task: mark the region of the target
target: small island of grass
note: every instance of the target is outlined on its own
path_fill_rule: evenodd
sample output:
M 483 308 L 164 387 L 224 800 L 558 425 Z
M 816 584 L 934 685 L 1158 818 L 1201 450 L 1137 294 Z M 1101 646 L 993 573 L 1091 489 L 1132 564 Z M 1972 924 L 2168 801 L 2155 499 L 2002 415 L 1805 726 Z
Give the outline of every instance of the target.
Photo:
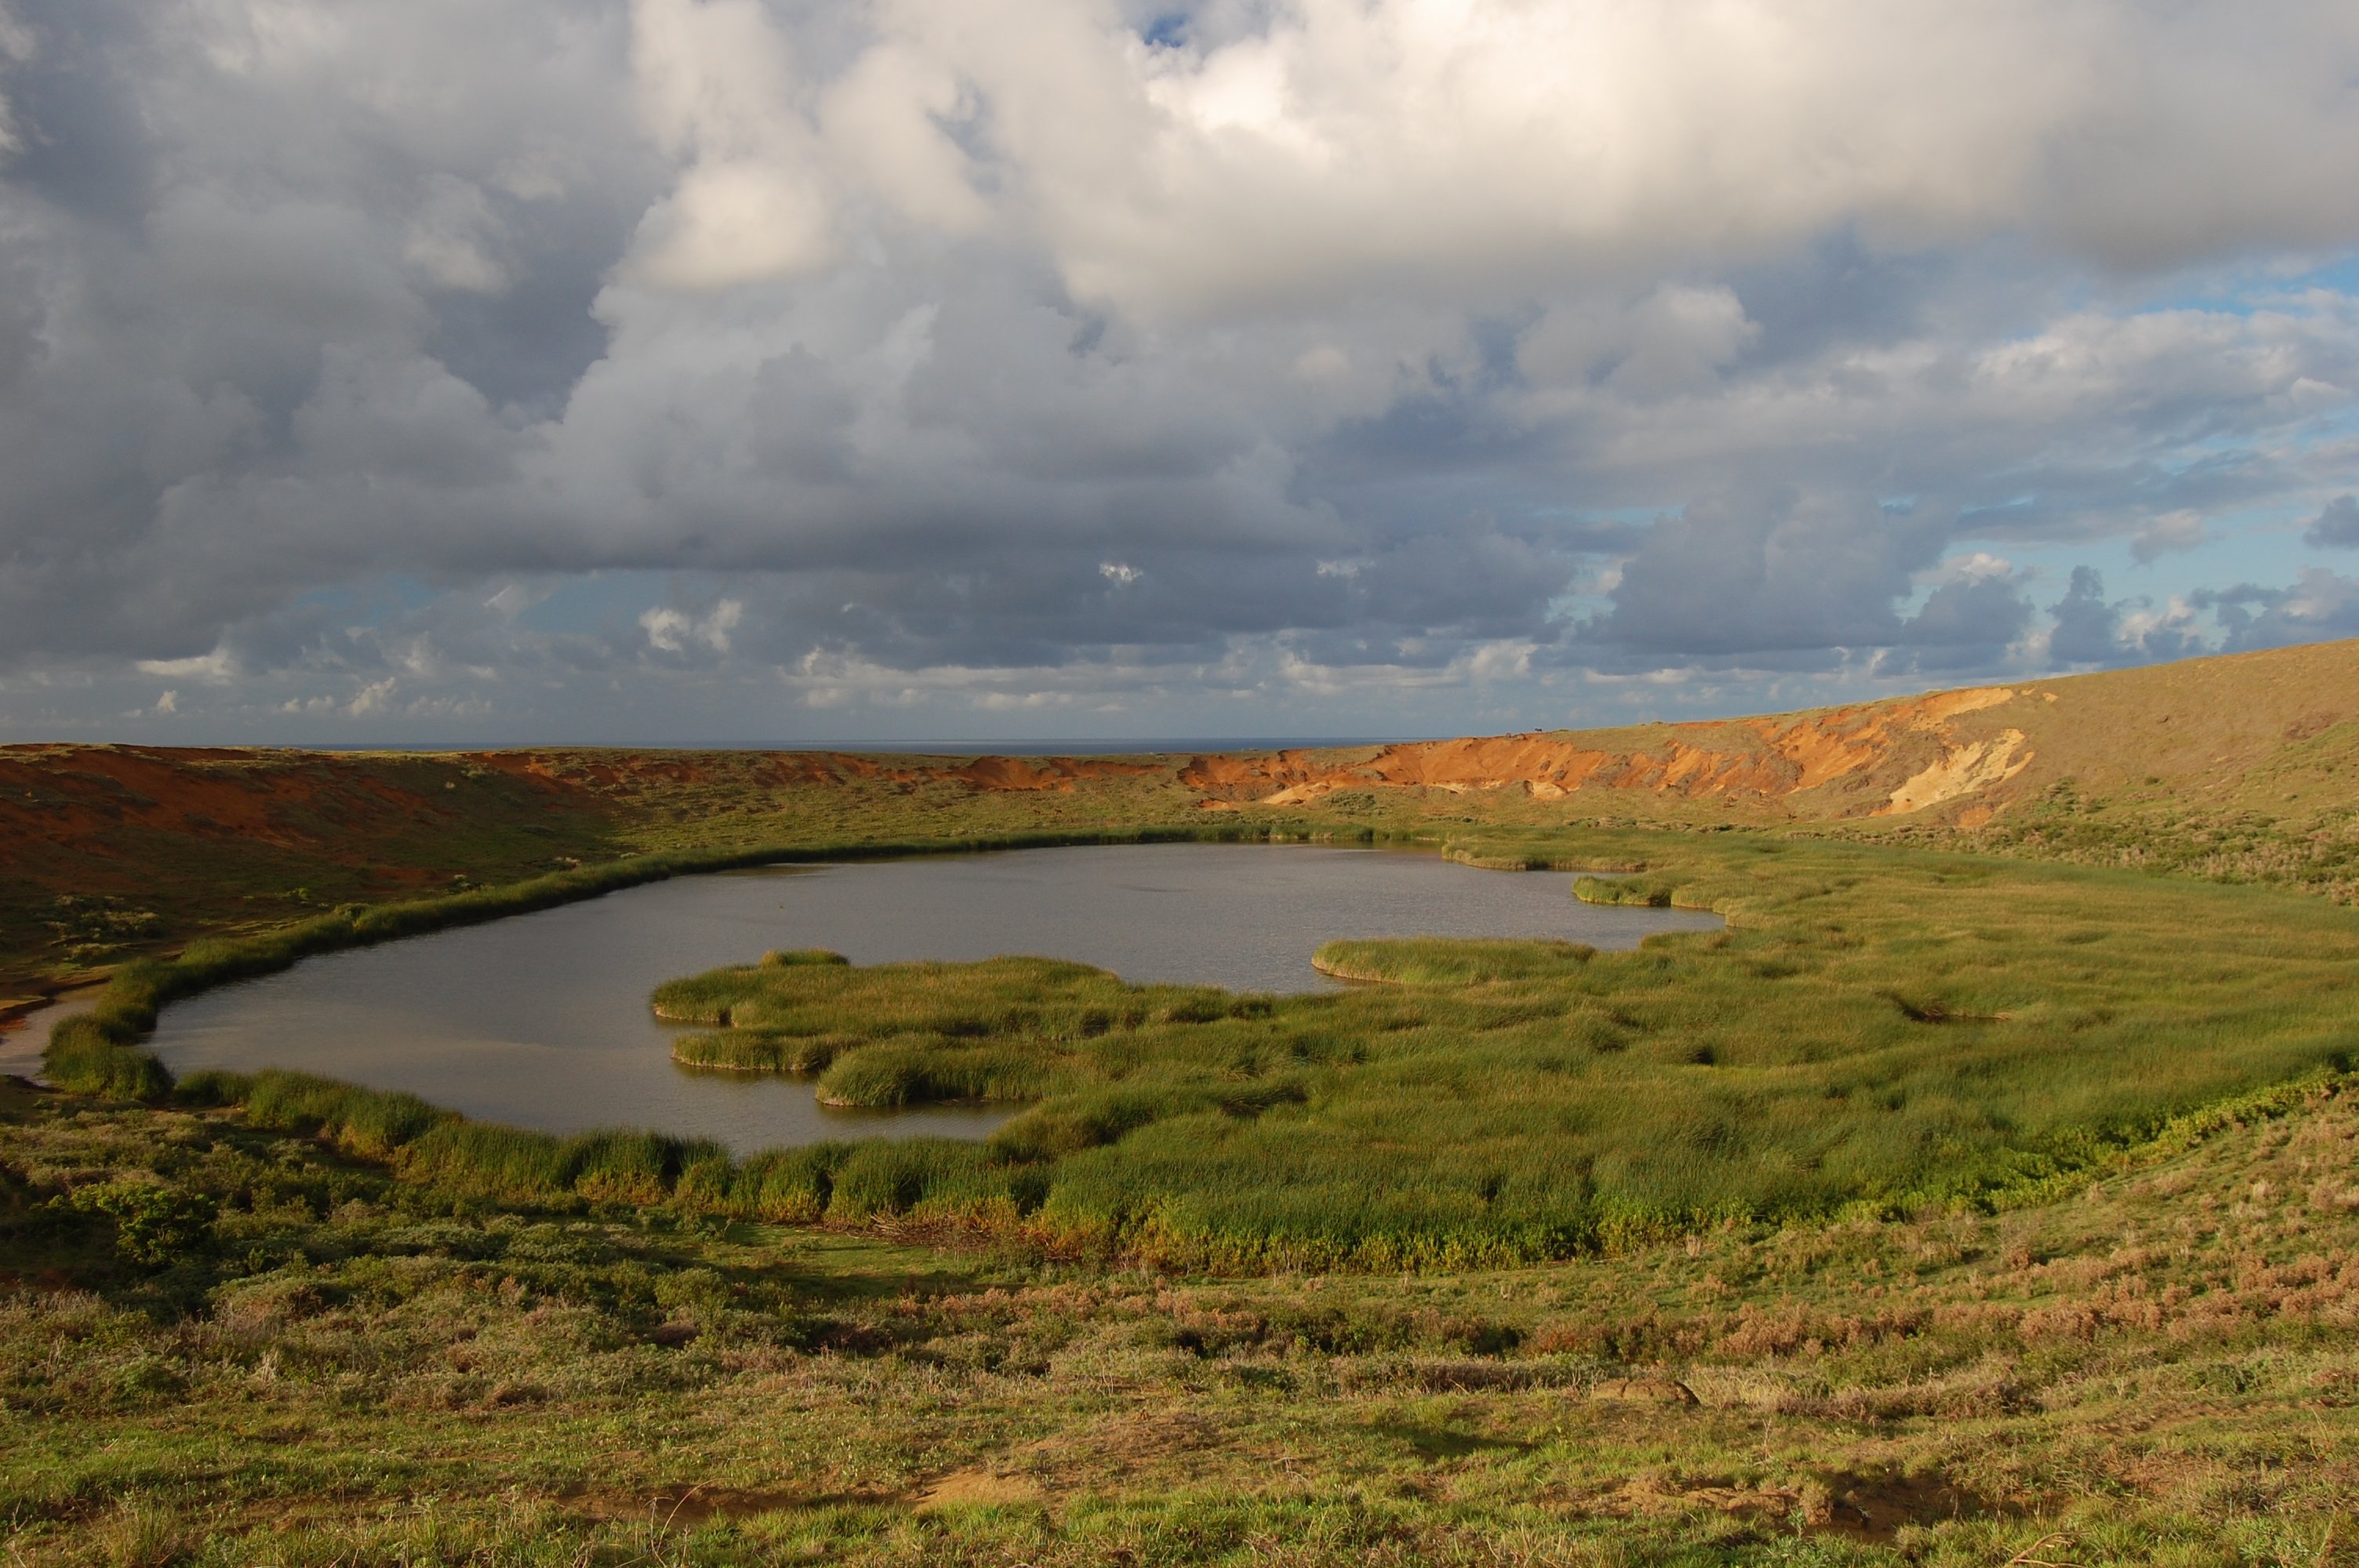
M 676 980 L 655 993 L 660 1014 L 714 1026 L 679 1042 L 679 1061 L 724 1070 L 813 1075 L 822 1101 L 870 1108 L 988 1100 L 1026 1108 L 985 1142 L 932 1141 L 898 1193 L 902 1209 L 1175 1262 L 1218 1267 L 1316 1266 L 1557 1257 L 1717 1223 L 2019 1201 L 2255 1094 L 2289 1094 L 2347 1069 L 2359 1033 L 2347 978 L 2359 959 L 2359 932 L 2340 910 L 2269 892 L 1898 849 L 1734 838 L 1691 840 L 1635 879 L 1581 881 L 1582 897 L 1718 909 L 1726 930 L 1658 935 L 1633 952 L 1517 940 L 1332 941 L 1318 953 L 1321 970 L 1364 983 L 1337 993 L 1266 997 L 1200 987 L 1134 985 L 1086 966 L 1037 957 L 859 967 L 805 954 Z

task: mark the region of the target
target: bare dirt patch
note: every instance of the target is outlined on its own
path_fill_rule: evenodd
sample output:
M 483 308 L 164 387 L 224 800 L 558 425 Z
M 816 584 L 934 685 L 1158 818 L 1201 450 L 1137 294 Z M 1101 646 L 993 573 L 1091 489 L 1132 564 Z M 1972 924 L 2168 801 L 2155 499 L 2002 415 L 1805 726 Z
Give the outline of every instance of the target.
M 968 1469 L 942 1476 L 919 1492 L 912 1502 L 919 1512 L 955 1507 L 984 1507 L 1026 1505 L 1043 1501 L 1046 1493 L 1039 1483 L 1027 1476 L 999 1475 L 984 1469 Z

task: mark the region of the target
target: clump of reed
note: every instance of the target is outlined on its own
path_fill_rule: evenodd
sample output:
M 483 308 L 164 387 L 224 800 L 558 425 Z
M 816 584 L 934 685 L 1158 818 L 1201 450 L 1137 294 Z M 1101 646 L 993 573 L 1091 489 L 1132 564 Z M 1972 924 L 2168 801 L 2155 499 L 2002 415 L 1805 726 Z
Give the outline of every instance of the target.
M 1573 884 L 1574 895 L 1583 902 L 1599 905 L 1668 908 L 1674 904 L 1675 885 L 1662 878 L 1637 874 L 1623 877 L 1578 876 Z
M 671 1057 L 682 1065 L 722 1072 L 808 1076 L 823 1072 L 837 1057 L 863 1043 L 857 1036 L 836 1034 L 787 1036 L 749 1030 L 726 1030 L 681 1036 L 672 1044 Z
M 1141 1033 L 1273 1016 L 1275 1000 L 1202 987 L 1133 986 L 1101 969 L 1058 960 L 1009 957 L 973 964 L 899 964 L 856 968 L 829 954 L 796 954 L 667 982 L 652 997 L 658 1017 L 723 1026 L 678 1040 L 671 1054 L 685 1065 L 730 1071 L 819 1074 L 818 1095 L 830 1105 L 879 1108 L 954 1100 L 1034 1100 L 1079 1088 L 1104 1076 L 1106 1059 L 1134 1046 Z
M 807 949 L 773 950 L 765 953 L 760 960 L 761 968 L 777 968 L 816 965 L 840 967 L 848 966 L 850 960 L 842 955 L 831 950 L 812 948 Z
M 1340 979 L 1424 985 L 1463 985 L 1496 981 L 1570 977 L 1596 956 L 1595 947 L 1565 941 L 1414 938 L 1403 940 L 1329 942 L 1315 952 L 1312 966 L 1321 972 Z

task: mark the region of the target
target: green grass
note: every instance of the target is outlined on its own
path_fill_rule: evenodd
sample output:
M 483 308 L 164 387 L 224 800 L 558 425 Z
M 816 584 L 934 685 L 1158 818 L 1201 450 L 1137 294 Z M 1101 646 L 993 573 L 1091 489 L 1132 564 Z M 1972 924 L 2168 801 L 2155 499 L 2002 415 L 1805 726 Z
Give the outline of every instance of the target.
M 2032 726 L 2037 794 L 1981 828 L 1890 817 L 1786 823 L 1708 801 L 1351 789 L 1303 809 L 1201 813 L 1165 766 L 1060 790 L 994 793 L 945 773 L 802 781 L 776 756 L 548 752 L 535 782 L 459 759 L 11 755 L 0 963 L 20 979 L 115 963 L 99 1010 L 52 1036 L 49 1094 L 0 1083 L 0 1547 L 12 1563 L 1478 1563 L 2280 1565 L 2359 1563 L 2359 1117 L 2348 1098 L 2359 1023 L 2350 786 L 2359 725 L 2326 710 L 2348 647 L 2059 683 L 1985 719 Z M 1196 836 L 1418 841 L 1475 867 L 1625 871 L 1563 883 L 1591 902 L 1719 910 L 1730 925 L 1618 954 L 1553 943 L 1331 940 L 1318 958 L 1344 994 L 1277 999 L 1147 986 L 1049 959 L 858 968 L 805 950 L 666 987 L 666 1008 L 705 1023 L 679 1054 L 711 1069 L 797 1073 L 846 1104 L 990 1100 L 1023 1108 L 990 1140 L 837 1142 L 734 1159 L 713 1144 L 621 1129 L 560 1137 L 466 1120 L 419 1099 L 283 1072 L 170 1078 L 139 1044 L 166 1002 L 321 952 L 519 912 L 666 875 L 781 860 Z M 268 774 L 277 805 L 268 835 L 223 829 Z M 158 798 L 199 781 L 177 831 Z M 162 784 L 96 774 L 128 757 Z
M 2177 1156 L 2020 1210 L 1788 1227 L 1737 1223 L 1614 1260 L 1449 1273 L 1177 1278 L 1010 1246 L 922 1246 L 908 1231 L 789 1228 L 667 1205 L 512 1203 L 345 1154 L 301 1129 L 352 1114 L 329 1097 L 262 1126 L 252 1107 L 155 1108 L 0 1087 L 0 1553 L 29 1564 L 1684 1564 L 1690 1568 L 1995 1568 L 2023 1553 L 2087 1568 L 2308 1568 L 2352 1562 L 2359 1427 L 2349 1419 L 2359 1367 L 2359 1113 L 2346 1096 L 2315 1096 L 2221 1124 Z M 841 1152 L 746 1163 L 778 1193 L 806 1192 Z M 910 1181 L 922 1152 L 860 1178 Z M 291 1082 L 274 1091 L 282 1108 L 325 1091 Z
M 1205 1024 L 1270 1016 L 1273 1000 L 1205 987 L 1132 986 L 1088 965 L 1013 957 L 974 964 L 912 963 L 854 968 L 830 955 L 767 956 L 760 965 L 717 970 L 658 987 L 652 1002 L 659 1018 L 725 1025 L 723 1033 L 685 1036 L 672 1052 L 684 1064 L 741 1070 L 821 1074 L 817 1091 L 827 1104 L 882 1108 L 943 1100 L 1038 1100 L 1100 1080 L 1109 1053 L 1174 1062 Z
M 1734 1220 L 1790 1221 L 1938 1203 L 1988 1206 L 2103 1165 L 2207 1107 L 2346 1068 L 2359 1052 L 2359 919 L 2329 904 L 2262 889 L 1749 834 L 1473 834 L 1460 842 L 1503 858 L 1646 862 L 1639 875 L 1574 883 L 1583 898 L 1719 909 L 1728 930 L 1656 936 L 1634 953 L 1547 943 L 1334 943 L 1321 952 L 1329 969 L 1371 981 L 1340 994 L 1274 998 L 1128 984 L 1086 967 L 1041 959 L 856 968 L 811 952 L 672 982 L 654 1000 L 664 1015 L 723 1026 L 679 1044 L 681 1060 L 715 1068 L 808 1073 L 830 1102 L 882 1108 L 968 1099 L 1028 1106 L 988 1141 L 861 1147 L 808 1163 L 774 1201 L 714 1152 L 563 1140 L 389 1110 L 343 1143 L 498 1197 L 671 1197 L 692 1165 L 724 1211 L 977 1224 L 1071 1250 L 1217 1269 L 1464 1267 L 1572 1255 Z M 92 1092 L 156 1094 L 162 1087 L 132 1044 L 160 999 L 380 929 L 355 922 L 238 946 L 192 947 L 177 965 L 126 968 L 98 1013 L 60 1027 L 52 1073 Z M 371 918 L 394 930 L 574 892 L 570 884 L 498 891 Z
M 1340 940 L 1322 944 L 1313 957 L 1316 969 L 1339 979 L 1401 984 L 1461 986 L 1507 981 L 1574 979 L 1596 955 L 1594 947 L 1568 942 L 1508 939 L 1459 939 L 1419 938 L 1401 940 Z
M 984 1146 L 940 1151 L 936 1170 L 899 1208 L 938 1217 L 980 1207 L 1029 1235 L 1190 1267 L 1451 1267 L 1568 1255 L 1732 1220 L 1794 1220 L 1942 1203 L 1985 1206 L 2097 1167 L 2210 1105 L 2347 1069 L 2359 1051 L 2359 919 L 2312 900 L 2115 873 L 1725 834 L 1663 844 L 1643 876 L 1578 882 L 1591 900 L 1718 908 L 1727 931 L 1655 936 L 1635 953 L 1535 942 L 1332 942 L 1319 956 L 1328 972 L 1377 983 L 1336 995 L 1256 998 L 1129 986 L 1093 970 L 1030 958 L 963 965 L 746 967 L 674 982 L 656 994 L 660 1011 L 732 1026 L 682 1045 L 686 1058 L 818 1075 L 823 1098 L 880 1106 L 969 1098 L 1037 1102 Z M 1554 847 L 1578 858 L 1592 835 Z

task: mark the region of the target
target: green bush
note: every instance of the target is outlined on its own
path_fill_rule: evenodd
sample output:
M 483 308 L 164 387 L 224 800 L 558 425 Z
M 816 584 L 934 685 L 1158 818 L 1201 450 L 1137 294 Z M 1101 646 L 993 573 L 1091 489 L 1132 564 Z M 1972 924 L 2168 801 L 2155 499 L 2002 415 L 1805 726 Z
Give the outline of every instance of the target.
M 102 1214 L 114 1220 L 115 1250 L 126 1260 L 146 1268 L 163 1268 L 210 1247 L 219 1208 L 212 1199 L 201 1193 L 151 1182 L 116 1181 L 75 1190 L 69 1200 L 72 1207 L 89 1213 Z

